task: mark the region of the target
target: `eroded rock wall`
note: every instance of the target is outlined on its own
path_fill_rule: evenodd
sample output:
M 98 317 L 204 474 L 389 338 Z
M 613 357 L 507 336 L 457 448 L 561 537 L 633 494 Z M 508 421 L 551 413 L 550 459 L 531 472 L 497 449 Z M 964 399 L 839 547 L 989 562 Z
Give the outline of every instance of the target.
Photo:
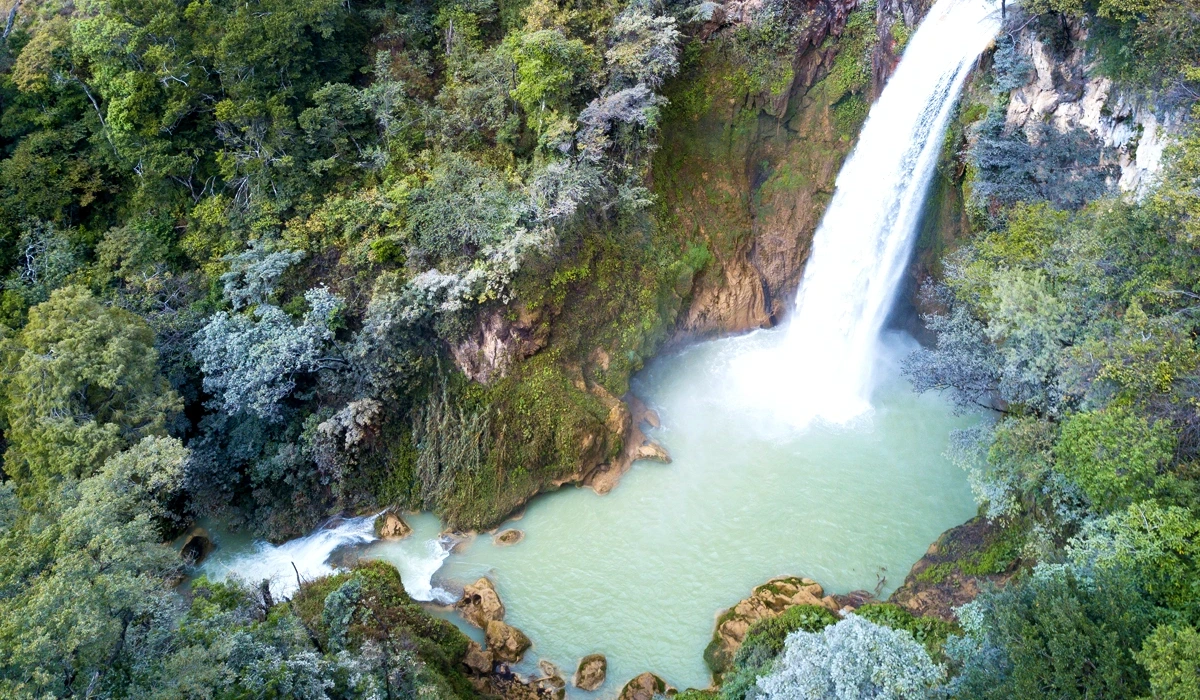
M 736 25 L 716 30 L 669 94 L 673 102 L 663 129 L 663 142 L 653 172 L 654 188 L 663 206 L 666 222 L 681 241 L 704 244 L 713 260 L 694 281 L 688 304 L 678 320 L 676 342 L 776 325 L 790 311 L 815 229 L 832 195 L 836 176 L 856 137 L 869 105 L 894 69 L 907 37 L 931 4 L 930 0 L 883 0 L 872 10 L 855 0 L 813 0 L 805 4 L 809 19 L 790 62 L 788 81 L 765 92 L 754 92 L 727 56 L 722 33 L 736 31 Z M 859 63 L 867 79 L 848 93 L 843 74 L 856 68 Z M 868 37 L 859 36 L 865 23 L 850 20 L 855 11 L 872 14 Z

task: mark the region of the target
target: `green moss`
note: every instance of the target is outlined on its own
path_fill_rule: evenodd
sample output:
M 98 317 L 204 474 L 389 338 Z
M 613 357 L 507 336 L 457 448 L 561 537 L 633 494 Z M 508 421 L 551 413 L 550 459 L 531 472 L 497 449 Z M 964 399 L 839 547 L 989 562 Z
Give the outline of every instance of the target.
M 956 572 L 966 576 L 979 577 L 1000 574 L 1010 570 L 1018 559 L 1026 538 L 1026 533 L 1023 525 L 1016 524 L 1001 530 L 987 540 L 983 547 L 978 549 L 959 551 L 952 548 L 946 554 L 952 558 L 927 567 L 916 575 L 916 580 L 922 583 L 931 584 L 941 583 Z

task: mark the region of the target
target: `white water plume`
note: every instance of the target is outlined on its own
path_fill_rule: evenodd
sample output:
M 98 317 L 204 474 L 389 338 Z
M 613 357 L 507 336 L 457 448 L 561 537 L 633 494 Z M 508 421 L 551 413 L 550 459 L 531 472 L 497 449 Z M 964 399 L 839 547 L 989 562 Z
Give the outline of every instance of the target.
M 974 62 L 996 36 L 1001 24 L 1000 9 L 994 0 L 938 0 L 913 36 L 895 72 L 869 114 L 856 147 L 838 175 L 835 193 L 815 234 L 812 249 L 797 296 L 795 313 L 781 343 L 767 350 L 747 353 L 734 361 L 735 384 L 742 399 L 769 410 L 775 418 L 799 428 L 819 420 L 841 425 L 869 411 L 873 369 L 878 340 L 909 257 L 926 193 L 958 95 Z
M 250 549 L 240 548 L 223 553 L 220 548 L 199 567 L 201 572 L 214 579 L 238 578 L 253 586 L 268 579 L 273 595 L 289 597 L 297 590 L 297 577 L 305 581 L 334 573 L 335 569 L 329 563 L 330 557 L 338 548 L 365 544 L 375 540 L 374 527 L 375 514 L 361 517 L 340 520 L 318 529 L 309 535 L 276 545 L 261 540 L 255 541 Z

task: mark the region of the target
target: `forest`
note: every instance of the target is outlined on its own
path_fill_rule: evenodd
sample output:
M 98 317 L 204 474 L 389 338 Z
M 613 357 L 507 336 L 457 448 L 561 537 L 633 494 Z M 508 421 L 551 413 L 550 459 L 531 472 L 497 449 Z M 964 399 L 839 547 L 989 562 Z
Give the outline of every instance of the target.
M 697 284 L 721 252 L 679 225 L 663 142 L 668 127 L 711 101 L 696 73 L 716 60 L 741 93 L 771 95 L 793 78 L 789 61 L 810 39 L 818 0 L 762 0 L 738 23 L 718 3 L 662 0 L 9 0 L 0 47 L 0 696 L 15 698 L 475 698 L 463 633 L 414 602 L 391 566 L 372 562 L 305 584 L 287 600 L 249 583 L 192 578 L 172 541 L 200 518 L 216 519 L 273 542 L 304 534 L 332 515 L 392 509 L 434 512 L 456 530 L 492 528 L 530 498 L 622 453 L 621 433 L 609 427 L 634 374 L 670 342 Z M 708 698 L 1200 698 L 1200 130 L 1200 4 L 1195 0 L 1027 0 L 1009 5 L 1005 29 L 977 68 L 946 141 L 944 170 L 965 202 L 966 232 L 944 250 L 920 292 L 931 342 L 905 365 L 917 391 L 940 391 L 991 420 L 954 436 L 953 459 L 966 470 L 983 515 L 1001 532 L 1010 581 L 985 588 L 948 623 L 878 602 L 844 618 L 802 608 L 753 629 L 719 685 L 680 694 Z M 1011 94 L 1035 69 L 1015 47 L 1021 29 L 1060 42 L 1068 25 L 1089 27 L 1088 54 L 1112 83 L 1187 115 L 1158 180 L 1143 198 L 1118 195 L 1100 148 L 1082 135 L 1046 130 L 1038 141 L 1004 124 Z M 856 22 L 884 9 L 863 1 L 827 41 L 852 47 L 831 62 L 835 128 L 853 133 L 866 117 L 871 75 Z M 482 359 L 480 328 L 499 328 L 518 341 L 508 355 Z

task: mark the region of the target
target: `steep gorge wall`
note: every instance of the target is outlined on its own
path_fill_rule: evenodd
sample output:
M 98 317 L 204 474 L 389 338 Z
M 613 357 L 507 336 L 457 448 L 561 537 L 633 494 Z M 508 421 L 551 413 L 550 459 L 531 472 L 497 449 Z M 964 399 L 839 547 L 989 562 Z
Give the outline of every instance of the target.
M 680 315 L 675 340 L 681 341 L 775 325 L 789 312 L 815 229 L 832 194 L 836 176 L 866 116 L 867 106 L 880 92 L 913 28 L 931 4 L 929 0 L 860 3 L 856 0 L 821 0 L 807 3 L 808 21 L 783 72 L 788 78 L 760 92 L 730 56 L 739 27 L 735 24 L 717 29 L 692 55 L 668 93 L 672 101 L 663 130 L 663 143 L 654 163 L 653 184 L 661 203 L 664 223 L 680 241 L 704 244 L 713 260 L 695 280 L 688 305 Z

